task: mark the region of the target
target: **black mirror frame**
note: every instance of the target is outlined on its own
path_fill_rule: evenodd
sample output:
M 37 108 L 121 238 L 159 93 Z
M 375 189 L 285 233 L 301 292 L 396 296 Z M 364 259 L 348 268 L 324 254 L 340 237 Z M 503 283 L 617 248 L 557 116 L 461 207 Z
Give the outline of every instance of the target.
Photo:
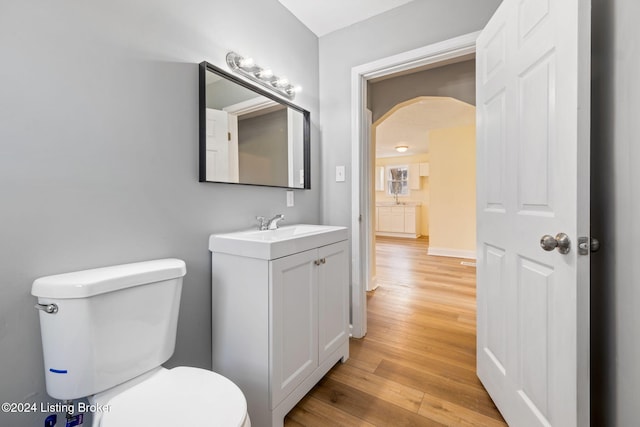
M 311 189 L 310 154 L 310 112 L 279 97 L 278 96 L 233 75 L 203 60 L 199 65 L 199 181 L 203 182 L 242 185 L 260 186 L 293 189 Z M 206 71 L 210 71 L 223 77 L 256 93 L 279 103 L 299 112 L 303 114 L 303 153 L 304 183 L 303 187 L 292 187 L 262 184 L 244 183 L 239 183 L 219 181 L 206 181 Z

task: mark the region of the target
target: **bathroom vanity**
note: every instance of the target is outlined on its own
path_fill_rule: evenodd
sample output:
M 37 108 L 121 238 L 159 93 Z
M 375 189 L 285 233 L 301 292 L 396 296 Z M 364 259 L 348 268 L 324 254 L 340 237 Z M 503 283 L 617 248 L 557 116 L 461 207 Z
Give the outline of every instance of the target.
M 282 426 L 284 417 L 319 380 L 340 360 L 344 362 L 349 356 L 348 338 L 349 334 L 348 303 L 349 272 L 347 231 L 345 227 L 310 225 L 292 225 L 273 230 L 255 230 L 210 236 L 209 247 L 212 253 L 212 344 L 213 370 L 229 378 L 239 386 L 247 398 L 249 414 L 254 427 L 269 426 Z

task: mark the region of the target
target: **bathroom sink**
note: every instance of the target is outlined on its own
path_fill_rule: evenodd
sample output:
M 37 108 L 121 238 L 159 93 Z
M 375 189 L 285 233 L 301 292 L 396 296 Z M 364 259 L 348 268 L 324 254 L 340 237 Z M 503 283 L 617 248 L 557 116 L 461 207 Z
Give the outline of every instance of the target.
M 284 226 L 274 230 L 249 230 L 223 234 L 210 235 L 209 248 L 211 252 L 222 253 L 269 260 L 278 258 L 333 243 L 337 241 L 347 240 L 348 234 L 346 227 L 308 224 L 299 224 L 295 225 Z

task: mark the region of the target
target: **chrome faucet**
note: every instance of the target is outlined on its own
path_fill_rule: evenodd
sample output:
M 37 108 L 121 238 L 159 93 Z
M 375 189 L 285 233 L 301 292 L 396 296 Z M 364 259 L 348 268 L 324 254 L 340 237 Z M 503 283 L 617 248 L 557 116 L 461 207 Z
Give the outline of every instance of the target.
M 262 216 L 257 216 L 256 219 L 259 225 L 259 230 L 274 230 L 278 228 L 278 222 L 285 219 L 283 214 L 276 214 L 273 218 L 267 219 Z

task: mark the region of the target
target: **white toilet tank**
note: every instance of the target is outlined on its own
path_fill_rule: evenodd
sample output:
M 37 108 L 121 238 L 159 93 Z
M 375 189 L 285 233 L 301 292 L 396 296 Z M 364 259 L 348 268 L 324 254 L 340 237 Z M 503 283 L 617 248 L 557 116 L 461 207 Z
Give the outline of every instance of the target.
M 40 320 L 44 359 L 47 392 L 51 397 L 63 400 L 90 396 L 120 384 L 159 366 L 170 358 L 174 351 L 182 282 L 186 269 L 185 262 L 177 259 L 162 259 L 75 272 L 40 278 L 34 281 L 31 294 L 38 298 L 38 303 L 43 305 L 56 304 L 57 313 L 40 312 Z

